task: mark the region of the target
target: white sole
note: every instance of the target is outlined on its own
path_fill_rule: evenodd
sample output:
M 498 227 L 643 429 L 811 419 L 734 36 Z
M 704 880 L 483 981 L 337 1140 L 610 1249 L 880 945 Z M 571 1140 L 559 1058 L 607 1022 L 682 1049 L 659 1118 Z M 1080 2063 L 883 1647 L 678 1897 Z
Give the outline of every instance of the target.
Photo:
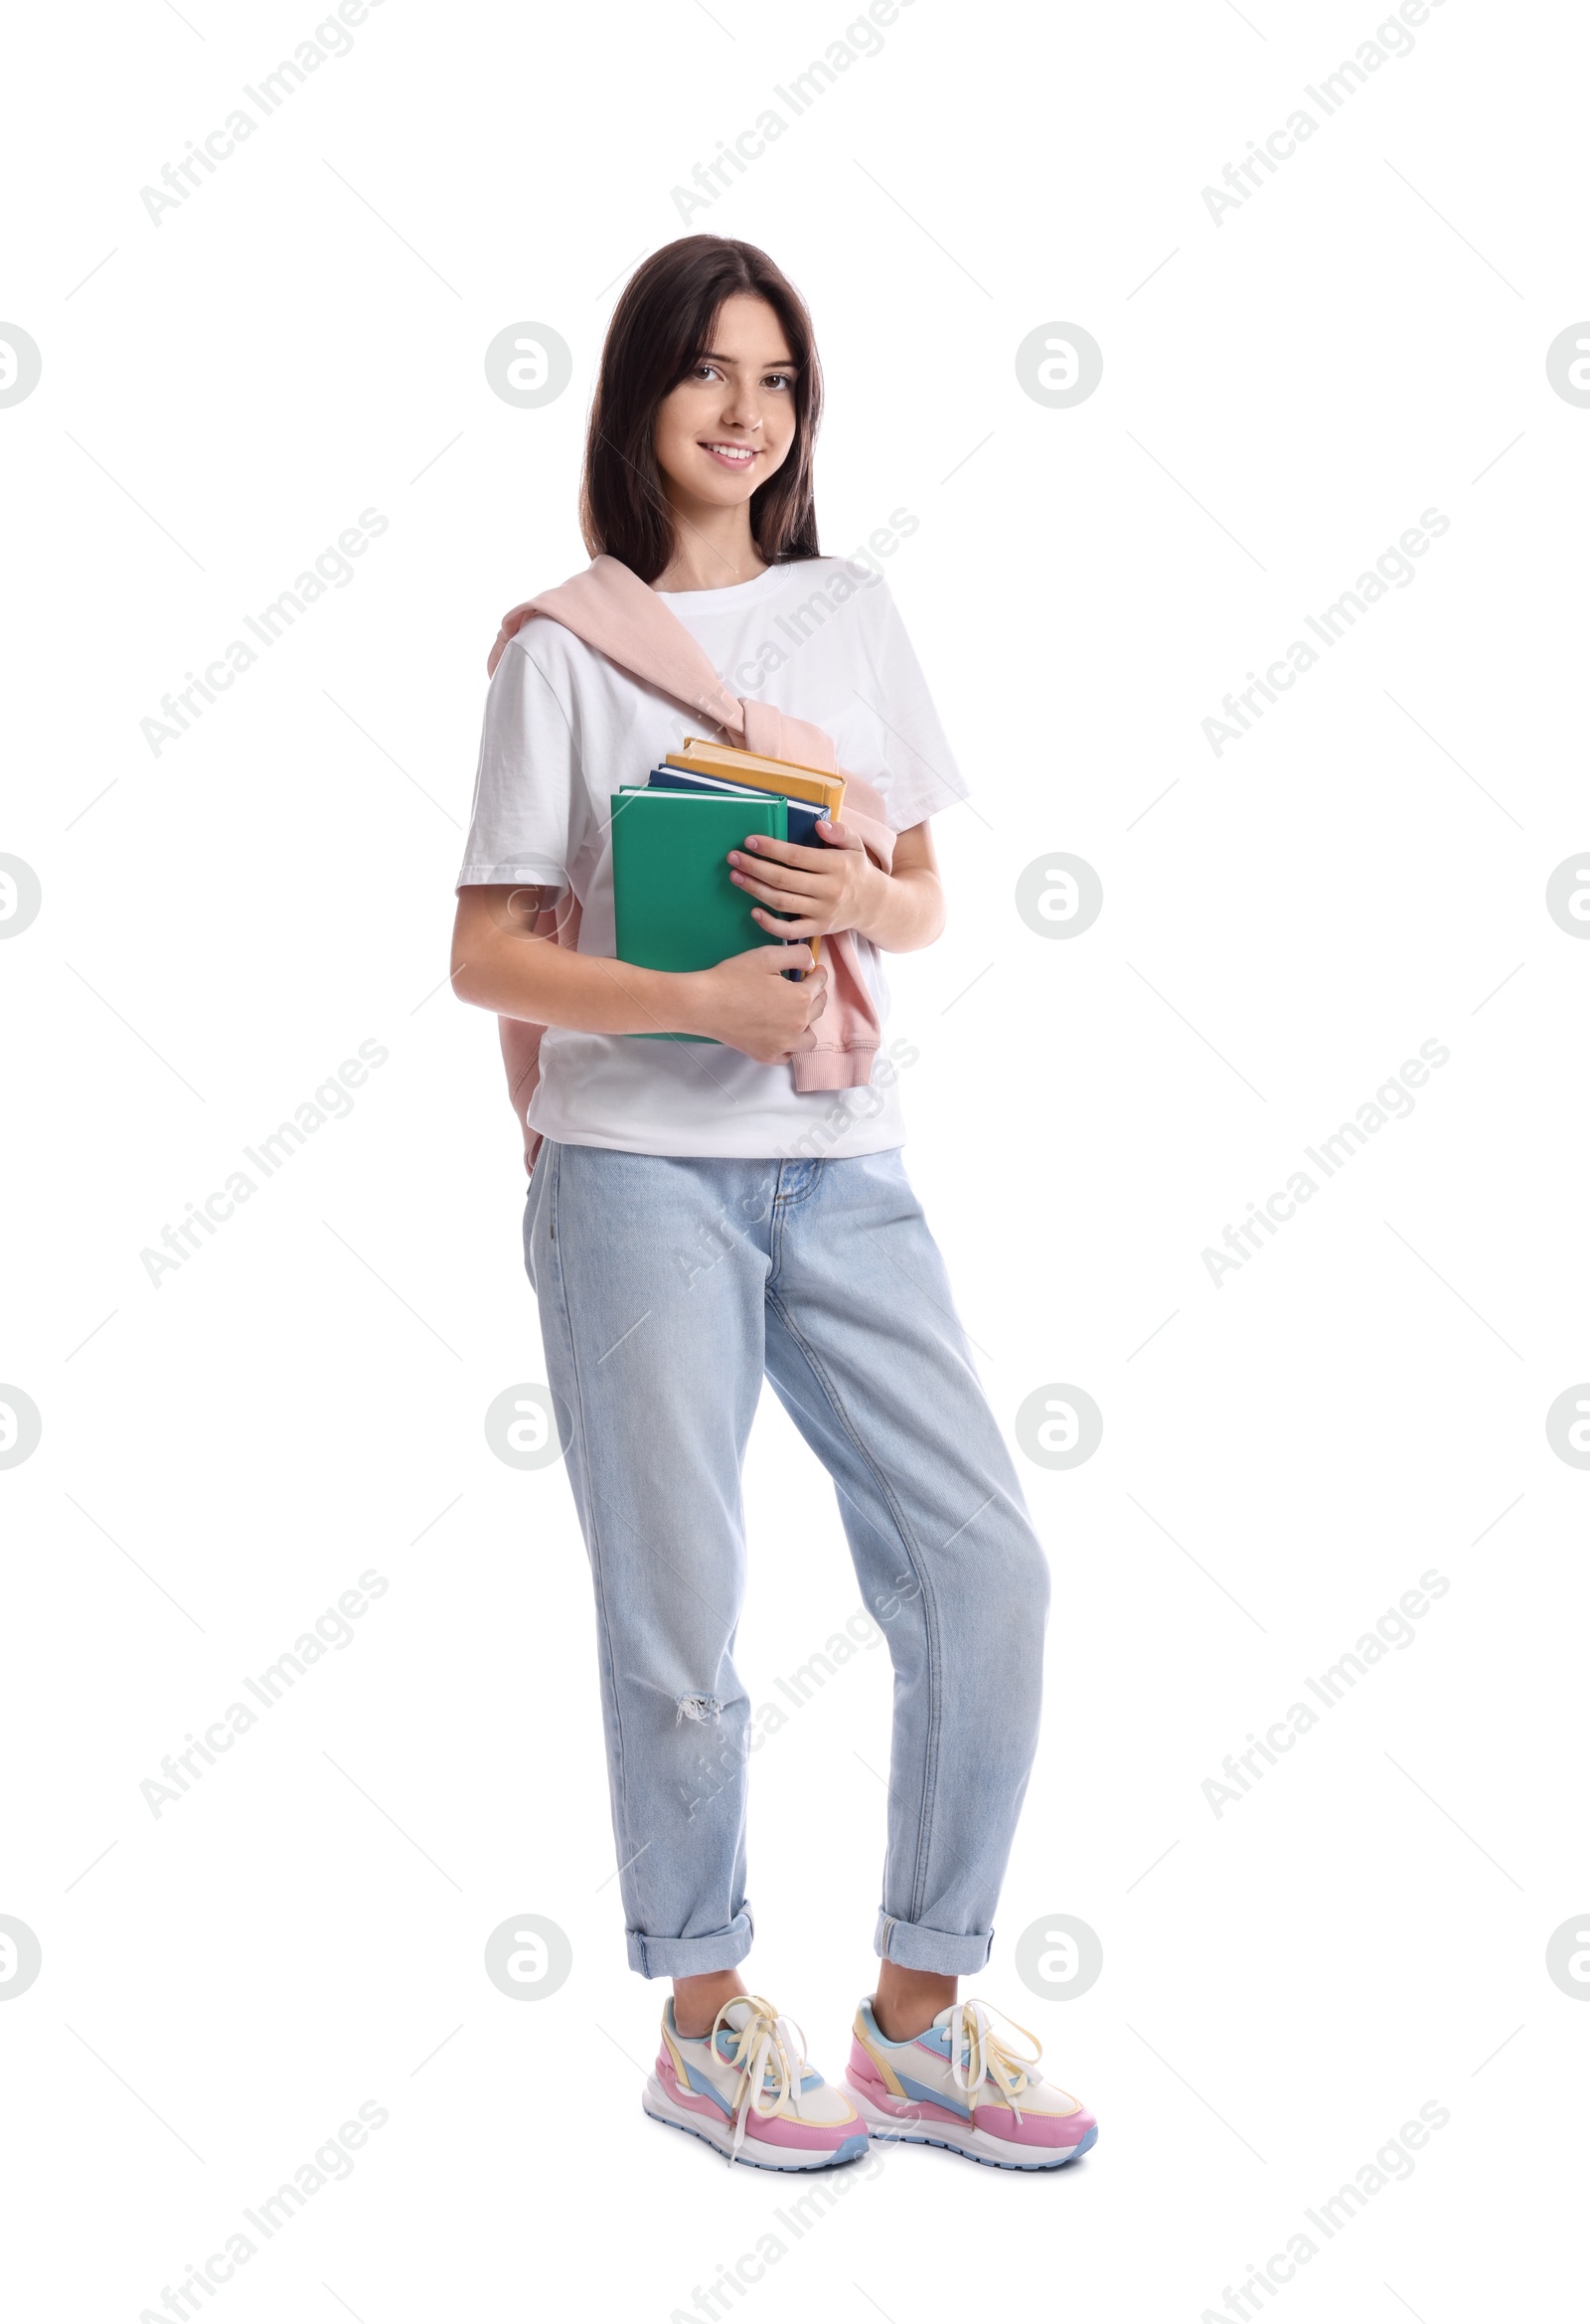
M 738 2164 L 784 2172 L 802 2172 L 832 2168 L 864 2157 L 868 2144 L 865 2121 L 857 2123 L 854 2134 L 835 2150 L 784 2148 L 776 2149 L 747 2137 L 736 2154 L 732 2154 L 732 2125 L 682 2106 L 666 2092 L 655 2073 L 648 2079 L 642 2098 L 644 2112 L 653 2119 L 696 2136 Z M 853 2091 L 847 2094 L 860 2112 L 861 2098 Z M 772 2153 L 789 2156 L 789 2160 L 771 2161 Z
M 1096 2124 L 1072 2148 L 1040 2149 L 1028 2144 L 1000 2139 L 993 2134 L 911 2111 L 896 2114 L 879 2107 L 852 2082 L 848 2084 L 849 2095 L 874 2139 L 881 2143 L 917 2143 L 941 2147 L 975 2161 L 997 2167 L 1030 2171 L 1059 2169 L 1090 2149 L 1098 2137 Z

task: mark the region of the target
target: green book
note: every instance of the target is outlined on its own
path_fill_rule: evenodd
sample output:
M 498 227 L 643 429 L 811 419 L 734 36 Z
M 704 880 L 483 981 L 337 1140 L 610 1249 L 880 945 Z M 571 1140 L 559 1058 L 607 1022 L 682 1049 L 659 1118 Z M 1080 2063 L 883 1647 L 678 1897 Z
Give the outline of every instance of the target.
M 751 915 L 752 900 L 732 882 L 726 856 L 752 834 L 786 840 L 788 804 L 781 796 L 727 797 L 639 786 L 613 794 L 610 801 L 617 958 L 632 964 L 677 974 L 703 970 L 768 939 Z M 705 1042 L 711 1037 L 663 1033 L 631 1037 Z

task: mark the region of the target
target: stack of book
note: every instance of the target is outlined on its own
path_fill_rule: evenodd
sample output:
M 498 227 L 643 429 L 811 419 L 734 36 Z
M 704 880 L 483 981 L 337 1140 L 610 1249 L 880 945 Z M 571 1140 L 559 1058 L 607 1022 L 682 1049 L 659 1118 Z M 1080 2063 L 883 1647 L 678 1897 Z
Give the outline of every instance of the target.
M 692 737 L 651 771 L 647 783 L 624 786 L 610 798 L 617 957 L 631 964 L 678 973 L 702 970 L 767 939 L 751 915 L 753 900 L 731 879 L 727 856 L 752 834 L 807 847 L 822 846 L 814 828 L 819 819 L 838 820 L 844 804 L 843 777 Z M 706 1039 L 687 1035 L 643 1035 L 636 1038 Z M 822 939 L 810 939 L 811 957 L 817 959 Z

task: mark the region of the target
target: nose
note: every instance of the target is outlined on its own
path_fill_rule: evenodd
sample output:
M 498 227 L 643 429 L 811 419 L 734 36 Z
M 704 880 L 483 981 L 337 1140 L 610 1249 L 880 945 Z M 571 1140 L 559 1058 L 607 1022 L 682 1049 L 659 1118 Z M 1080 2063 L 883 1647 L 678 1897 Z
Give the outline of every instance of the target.
M 746 381 L 730 381 L 723 412 L 723 425 L 753 433 L 763 425 L 762 416 L 757 409 L 754 390 Z

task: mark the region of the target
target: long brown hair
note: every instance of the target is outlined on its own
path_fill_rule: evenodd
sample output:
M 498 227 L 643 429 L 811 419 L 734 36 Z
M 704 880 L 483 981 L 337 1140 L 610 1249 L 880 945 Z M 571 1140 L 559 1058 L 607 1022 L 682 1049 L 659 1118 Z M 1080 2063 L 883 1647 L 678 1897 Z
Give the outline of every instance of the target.
M 679 238 L 641 264 L 621 295 L 607 331 L 589 419 L 580 496 L 580 528 L 589 553 L 611 555 L 650 584 L 674 556 L 674 521 L 654 452 L 654 424 L 659 404 L 685 379 L 708 347 L 715 319 L 726 299 L 739 293 L 764 299 L 780 319 L 795 366 L 796 431 L 783 465 L 751 496 L 751 531 L 759 556 L 770 565 L 820 556 L 813 493 L 813 447 L 821 410 L 821 376 L 809 314 L 799 294 L 764 251 L 744 242 L 703 234 Z

